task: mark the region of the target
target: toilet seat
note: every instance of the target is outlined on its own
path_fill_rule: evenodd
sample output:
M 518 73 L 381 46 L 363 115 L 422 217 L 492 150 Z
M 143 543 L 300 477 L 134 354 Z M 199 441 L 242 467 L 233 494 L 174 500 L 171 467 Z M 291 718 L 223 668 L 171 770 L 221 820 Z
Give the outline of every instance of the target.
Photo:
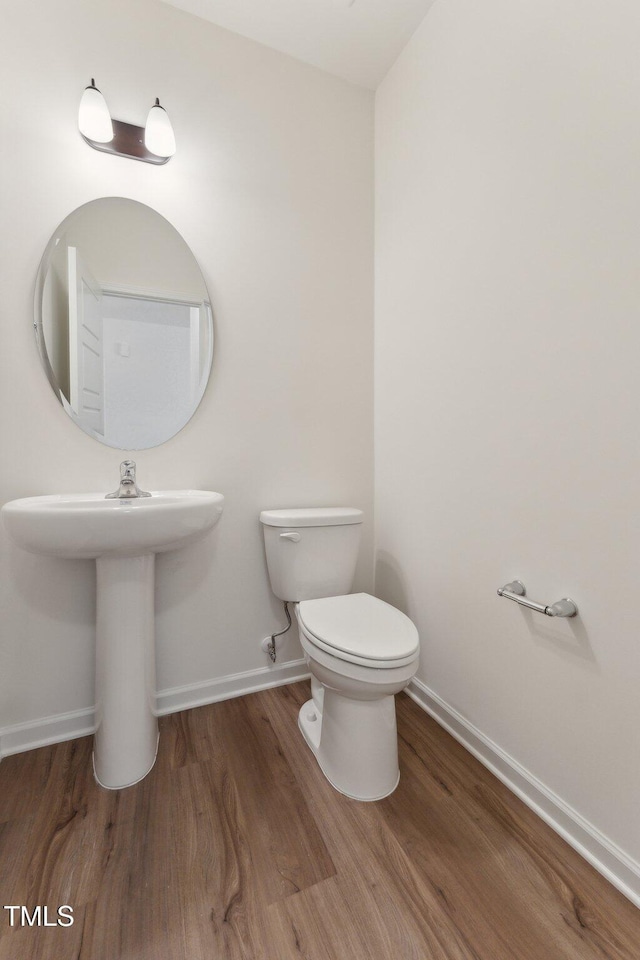
M 366 593 L 360 593 L 302 601 L 297 606 L 298 620 L 306 638 L 312 645 L 340 660 L 376 669 L 389 669 L 411 664 L 417 659 L 419 647 L 418 632 L 412 621 L 400 611 L 381 600 Z

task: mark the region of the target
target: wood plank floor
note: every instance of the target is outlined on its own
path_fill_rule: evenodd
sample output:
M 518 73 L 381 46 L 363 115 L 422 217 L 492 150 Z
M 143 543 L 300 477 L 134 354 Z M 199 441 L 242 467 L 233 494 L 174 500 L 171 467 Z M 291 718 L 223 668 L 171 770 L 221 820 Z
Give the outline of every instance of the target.
M 48 905 L 50 920 L 63 903 L 74 907 L 73 927 L 11 927 L 7 910 L 0 917 L 0 960 L 360 960 L 638 960 L 640 956 L 640 913 L 456 742 L 406 696 L 397 697 L 402 782 L 391 797 L 376 803 L 357 803 L 337 794 L 324 778 L 297 728 L 297 711 L 309 694 L 306 682 L 173 715 L 162 720 L 159 756 L 153 772 L 140 784 L 123 791 L 104 791 L 92 781 L 91 737 L 7 758 L 0 765 L 0 905 Z

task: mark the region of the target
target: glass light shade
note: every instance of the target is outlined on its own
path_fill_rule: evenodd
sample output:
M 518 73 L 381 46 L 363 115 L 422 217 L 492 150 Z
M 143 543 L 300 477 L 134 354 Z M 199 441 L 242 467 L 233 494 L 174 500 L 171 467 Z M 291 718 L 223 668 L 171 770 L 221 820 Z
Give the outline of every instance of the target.
M 166 112 L 156 98 L 156 103 L 150 110 L 146 121 L 144 139 L 147 150 L 159 157 L 169 157 L 174 155 L 176 151 L 176 143 L 172 125 Z
M 85 88 L 80 104 L 79 110 L 78 123 L 80 131 L 87 139 L 100 143 L 108 143 L 114 138 L 114 132 L 112 122 L 106 102 L 101 92 L 97 89 L 92 80 L 92 85 Z

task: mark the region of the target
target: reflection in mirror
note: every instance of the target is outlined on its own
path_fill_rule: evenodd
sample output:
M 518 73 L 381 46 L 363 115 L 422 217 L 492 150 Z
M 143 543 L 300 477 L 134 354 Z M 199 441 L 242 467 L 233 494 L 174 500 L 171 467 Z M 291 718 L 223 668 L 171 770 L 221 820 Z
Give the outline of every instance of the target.
M 88 434 L 110 446 L 128 450 L 151 448 L 174 436 L 191 418 L 207 386 L 213 351 L 213 323 L 209 298 L 199 266 L 185 241 L 165 219 L 146 205 L 122 198 L 102 198 L 79 207 L 58 228 L 45 251 L 36 286 L 35 327 L 43 364 L 54 392 L 71 418 Z

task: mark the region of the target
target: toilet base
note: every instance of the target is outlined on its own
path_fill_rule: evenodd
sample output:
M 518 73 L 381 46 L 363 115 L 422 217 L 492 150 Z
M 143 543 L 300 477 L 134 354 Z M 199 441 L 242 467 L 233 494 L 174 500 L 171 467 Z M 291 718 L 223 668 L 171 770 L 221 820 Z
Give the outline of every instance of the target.
M 314 754 L 323 773 L 334 788 L 351 799 L 373 802 L 389 795 L 397 788 L 400 776 L 398 762 L 395 698 L 391 695 L 374 700 L 358 700 L 347 698 L 333 690 L 325 689 L 321 712 L 313 699 L 306 702 L 299 711 L 298 724 L 305 740 Z

